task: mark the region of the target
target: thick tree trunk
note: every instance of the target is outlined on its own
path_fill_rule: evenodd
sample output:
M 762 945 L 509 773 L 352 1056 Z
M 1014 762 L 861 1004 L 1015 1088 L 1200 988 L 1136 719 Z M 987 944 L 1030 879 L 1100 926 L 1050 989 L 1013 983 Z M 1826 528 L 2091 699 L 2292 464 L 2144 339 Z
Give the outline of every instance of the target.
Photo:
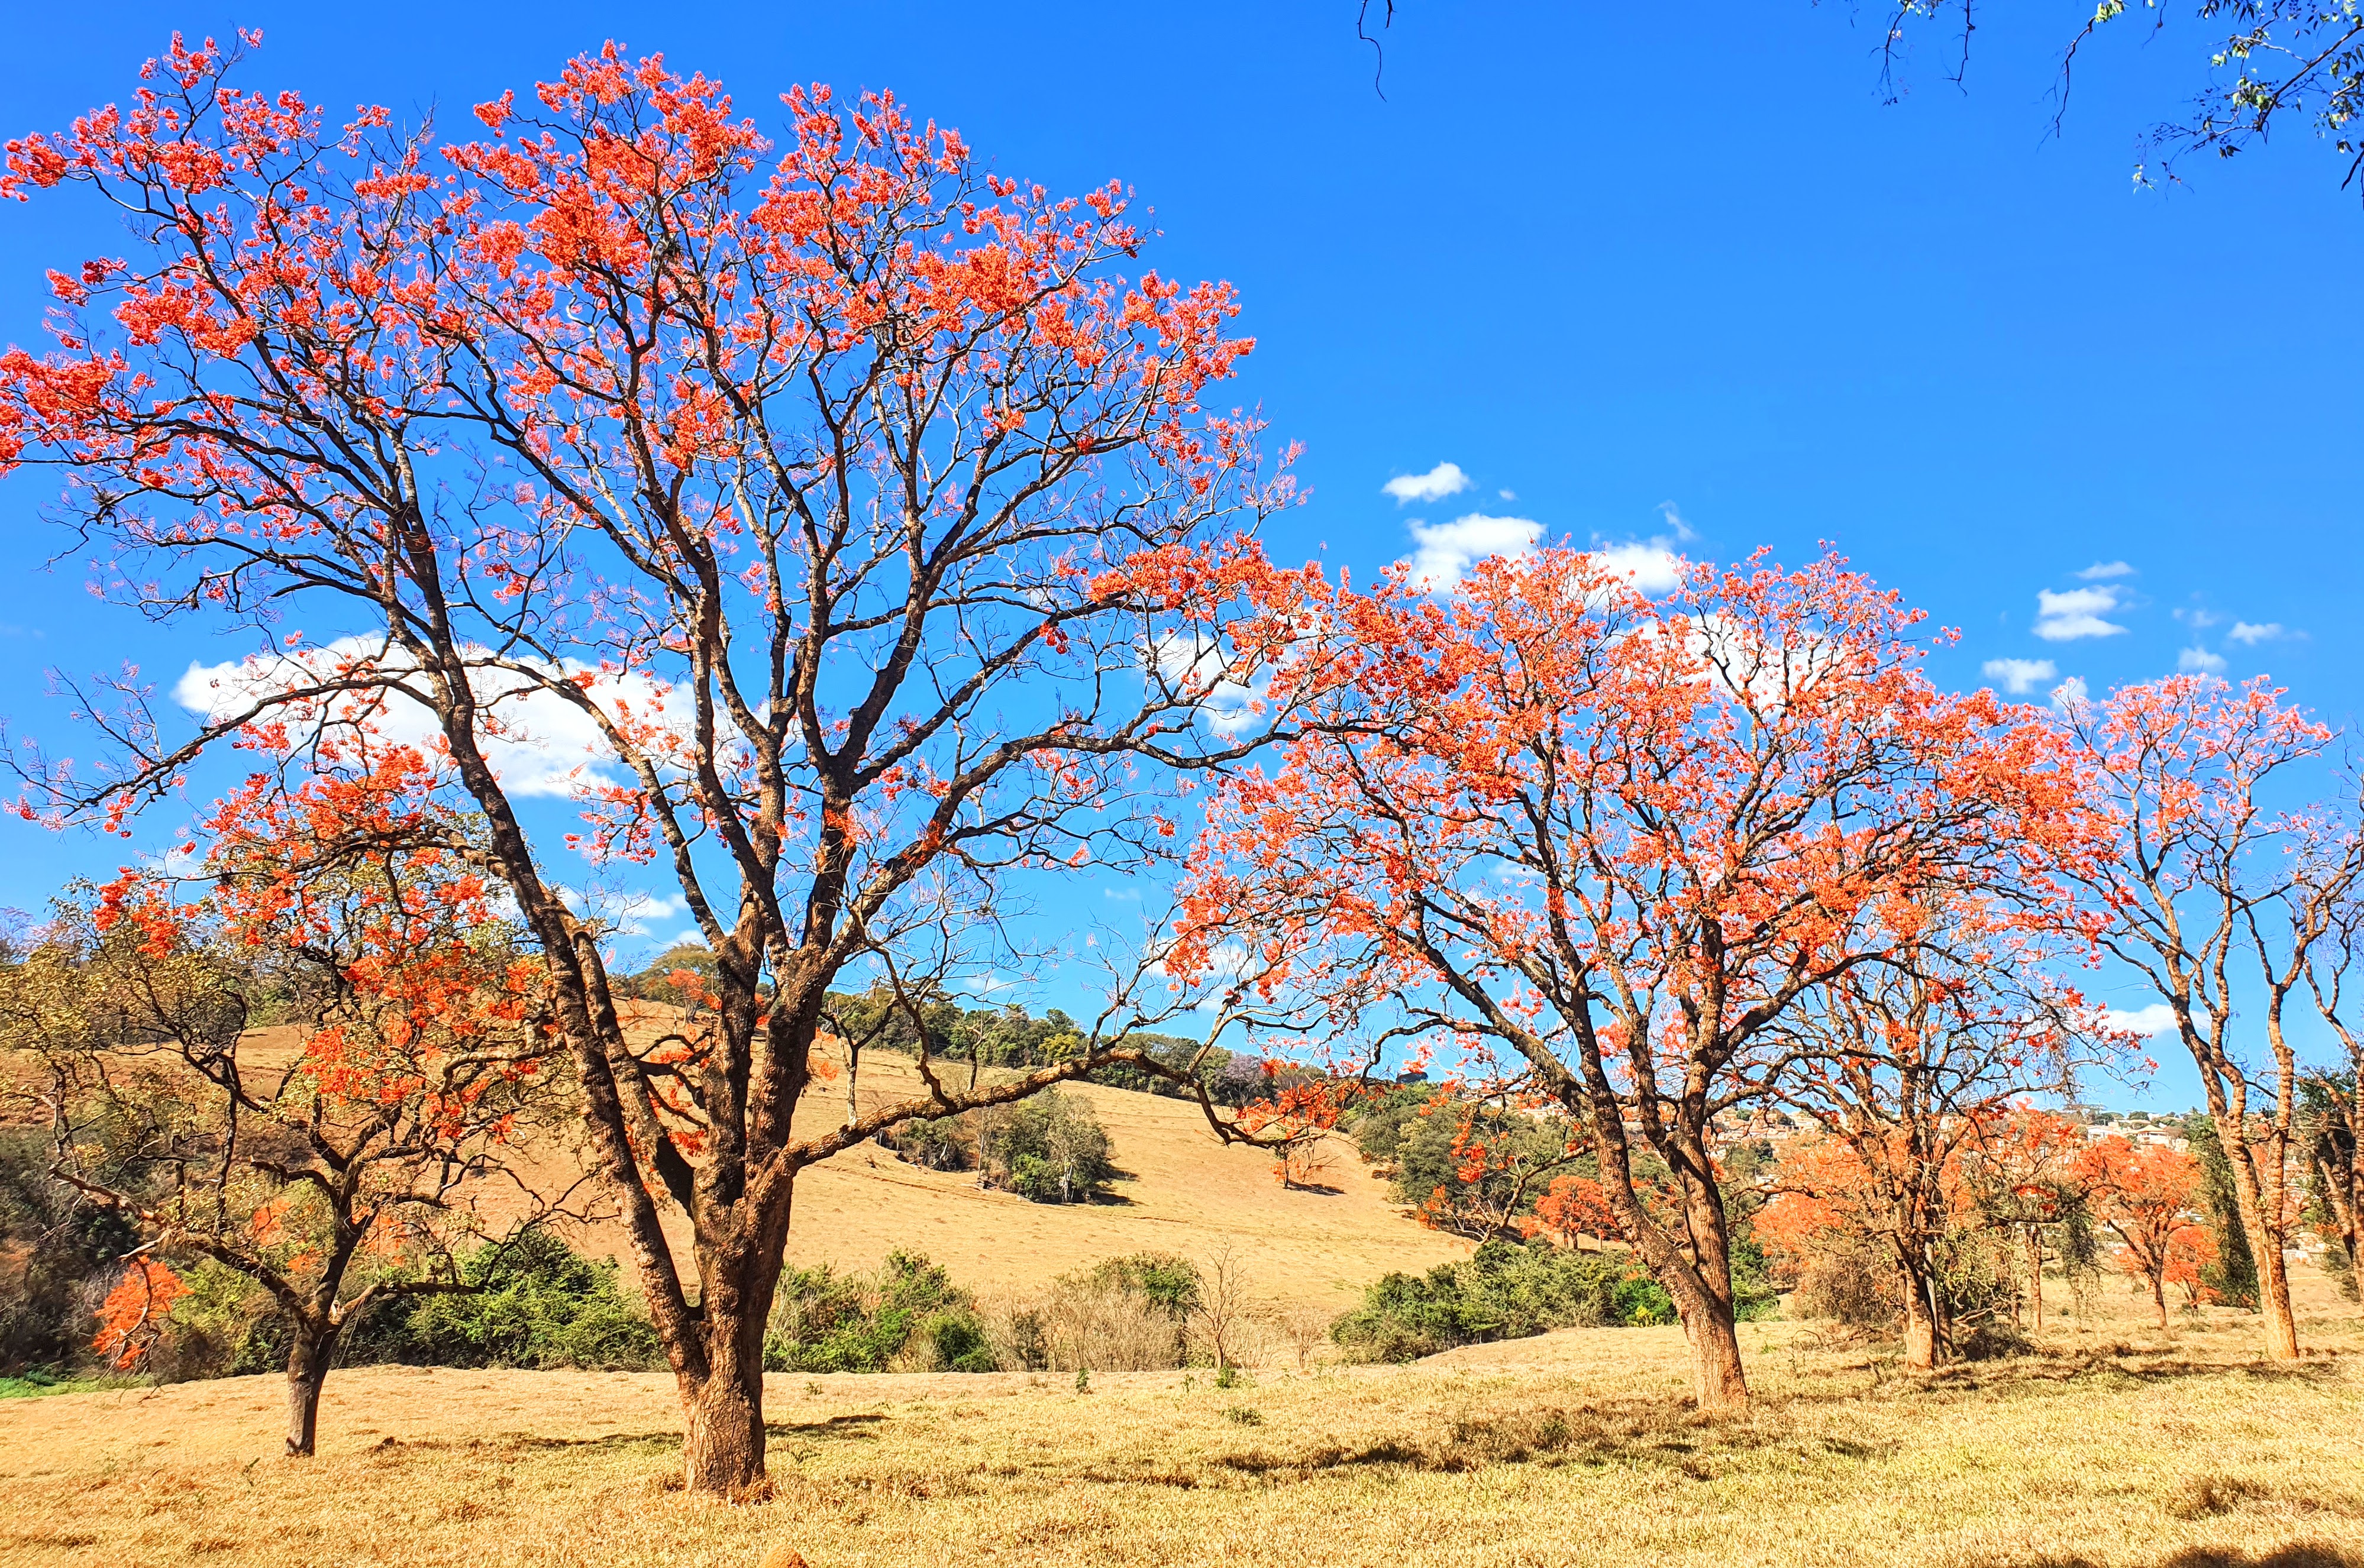
M 2163 1332 L 2169 1329 L 2169 1317 L 2164 1290 L 2164 1269 L 2150 1274 L 2149 1281 L 2154 1300 L 2157 1328 Z
M 2214 1117 L 2220 1145 L 2231 1164 L 2238 1217 L 2258 1272 L 2259 1307 L 2265 1321 L 2268 1356 L 2276 1361 L 2297 1360 L 2299 1352 L 2280 1230 L 2267 1224 L 2265 1203 L 2254 1147 L 2247 1141 L 2243 1118 L 2236 1114 Z M 2277 1173 L 2276 1197 L 2280 1198 L 2280 1178 Z
M 763 1379 L 760 1351 L 751 1364 L 743 1358 L 732 1357 L 727 1365 L 716 1365 L 703 1383 L 683 1387 L 686 1425 L 684 1450 L 686 1485 L 690 1491 L 737 1497 L 757 1486 L 765 1478 L 765 1434 L 763 1409 Z
M 1749 1396 L 1731 1306 L 1706 1297 L 1696 1309 L 1680 1311 L 1681 1321 L 1690 1351 L 1696 1403 L 1701 1410 L 1736 1411 L 1745 1407 Z
M 298 1323 L 286 1373 L 288 1420 L 285 1445 L 287 1458 L 306 1458 L 314 1455 L 318 1411 L 322 1390 L 334 1353 L 335 1331 L 316 1332 Z

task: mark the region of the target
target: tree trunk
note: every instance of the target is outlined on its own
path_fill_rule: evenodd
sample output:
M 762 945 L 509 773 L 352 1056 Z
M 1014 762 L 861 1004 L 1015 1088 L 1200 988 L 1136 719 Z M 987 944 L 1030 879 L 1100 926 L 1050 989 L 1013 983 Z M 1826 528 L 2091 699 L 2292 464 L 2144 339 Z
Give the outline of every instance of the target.
M 2258 1272 L 2259 1308 L 2265 1320 L 2268 1356 L 2276 1361 L 2297 1360 L 2299 1353 L 2282 1240 L 2279 1229 L 2268 1225 L 2255 1150 L 2247 1140 L 2243 1117 L 2213 1117 L 2220 1144 L 2232 1169 L 2238 1217 Z M 2275 1196 L 2280 1197 L 2280 1181 L 2278 1174 Z
M 2030 1290 L 2033 1323 L 2033 1331 L 2039 1333 L 2043 1330 L 2043 1304 L 2042 1273 L 2045 1252 L 2039 1232 L 2031 1228 L 2027 1233 L 2030 1260 Z
M 285 1441 L 287 1458 L 307 1458 L 314 1455 L 318 1405 L 334 1351 L 336 1330 L 316 1331 L 298 1322 L 286 1370 L 288 1422 Z
M 1905 1366 L 1915 1370 L 1933 1370 L 1937 1361 L 1937 1327 L 1931 1307 L 1931 1294 L 1926 1281 L 1909 1266 L 1901 1271 L 1904 1288 L 1904 1323 L 1903 1344 Z
M 765 1435 L 763 1410 L 763 1379 L 760 1349 L 752 1362 L 733 1354 L 725 1364 L 717 1364 L 702 1383 L 685 1386 L 685 1482 L 689 1491 L 732 1497 L 743 1496 L 765 1478 Z
M 2165 1272 L 2163 1268 L 2148 1275 L 2153 1296 L 2158 1329 L 2163 1332 L 2169 1329 L 2169 1316 L 2165 1299 Z
M 1707 1296 L 1697 1308 L 1679 1312 L 1691 1356 L 1695 1398 L 1700 1409 L 1730 1412 L 1744 1409 L 1749 1397 L 1734 1316 L 1730 1306 Z

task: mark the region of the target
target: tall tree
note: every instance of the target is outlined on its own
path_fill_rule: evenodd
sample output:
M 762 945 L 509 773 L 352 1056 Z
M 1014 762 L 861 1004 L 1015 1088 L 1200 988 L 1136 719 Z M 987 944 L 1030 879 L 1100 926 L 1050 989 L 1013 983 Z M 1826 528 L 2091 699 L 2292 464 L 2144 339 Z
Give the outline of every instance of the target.
M 1922 674 L 1914 614 L 1829 556 L 1794 573 L 1758 561 L 1728 572 L 1698 566 L 1660 603 L 1644 598 L 1601 558 L 1554 550 L 1480 564 L 1449 597 L 1424 595 L 1401 578 L 1338 605 L 1333 631 L 1355 649 L 1355 679 L 1325 703 L 1274 774 L 1230 783 L 1186 904 L 1185 964 L 1234 943 L 1263 955 L 1332 1009 L 1338 1026 L 1422 1029 L 1465 1046 L 1468 1078 L 1521 1082 L 1585 1122 L 1616 1224 L 1674 1299 L 1692 1351 L 1695 1396 L 1703 1407 L 1733 1407 L 1747 1396 L 1734 1323 L 1729 1217 L 1717 1166 L 1718 1117 L 1757 1091 L 1746 1072 L 1777 1020 L 1817 986 L 1893 950 L 1915 929 L 1929 888 L 2040 887 L 2083 814 L 2056 733 L 1985 694 L 1947 695 Z M 1645 1206 L 1635 1166 L 1644 1151 L 1665 1162 L 1677 1191 L 1666 1215 Z
M 2102 921 L 2098 939 L 2113 956 L 2139 972 L 2172 1013 L 2177 1035 L 2197 1068 L 2215 1140 L 2226 1162 L 2239 1229 L 2256 1265 L 2269 1356 L 2293 1360 L 2299 1352 L 2283 1251 L 2296 1216 L 2288 1174 L 2298 1107 L 2300 1066 L 2283 1025 L 2283 1004 L 2358 873 L 2354 840 L 2326 831 L 2316 819 L 2277 812 L 2272 799 L 2322 753 L 2331 736 L 2262 678 L 2236 687 L 2205 676 L 2180 676 L 2115 690 L 2102 702 L 2076 705 L 2071 716 L 2100 801 L 2113 818 L 2116 852 L 2078 868 Z M 2265 987 L 2267 1052 L 2244 1049 L 2235 1021 L 2238 972 L 2254 963 Z
M 492 913 L 492 886 L 470 865 L 467 827 L 434 800 L 424 759 L 403 749 L 330 778 L 310 780 L 284 795 L 262 775 L 219 805 L 200 832 L 206 890 L 193 900 L 163 872 L 127 871 L 87 905 L 69 907 L 46 940 L 0 982 L 0 1041 L 48 1063 L 60 1176 L 133 1227 L 158 1255 L 212 1260 L 264 1289 L 288 1329 L 286 1453 L 313 1453 L 319 1396 L 346 1329 L 383 1298 L 463 1288 L 455 1250 L 485 1230 L 482 1204 L 495 1196 L 514 1225 L 544 1218 L 563 1194 L 538 1195 L 503 1177 L 516 1132 L 547 1096 L 543 969 Z M 258 1001 L 275 1001 L 299 1037 L 290 1051 L 249 1034 Z
M 129 690 L 109 721 L 117 771 L 84 782 L 22 752 L 34 815 L 118 825 L 219 746 L 301 751 L 371 727 L 428 741 L 485 823 L 486 853 L 549 967 L 552 1023 L 574 1058 L 590 1160 L 614 1196 L 685 1406 L 688 1485 L 730 1493 L 764 1478 L 761 1343 L 801 1170 L 903 1120 L 1006 1102 L 1124 1058 L 1127 1029 L 1193 1000 L 1134 984 L 1065 1062 L 966 1091 L 925 1070 L 926 1094 L 796 1137 L 827 996 L 846 970 L 948 928 L 991 962 L 1009 883 L 1154 851 L 1176 828 L 1156 802 L 1174 773 L 1243 756 L 1294 699 L 1297 606 L 1313 574 L 1276 572 L 1232 524 L 1287 500 L 1288 483 L 1261 465 L 1256 422 L 1199 406 L 1252 345 L 1228 334 L 1232 291 L 1126 269 L 1145 243 L 1120 183 L 1062 198 L 984 167 L 960 139 L 878 94 L 845 108 L 822 86 L 790 91 L 777 146 L 712 81 L 608 48 L 534 89 L 477 106 L 483 138 L 447 144 L 370 108 L 339 130 L 302 98 L 233 86 L 234 51 L 173 42 L 130 103 L 8 144 L 8 195 L 81 187 L 129 224 L 134 251 L 57 271 L 56 348 L 0 358 L 0 462 L 63 467 L 63 519 L 102 552 L 101 587 L 154 618 L 251 628 L 259 645 L 183 736 Z M 563 890 L 572 851 L 667 876 L 715 959 L 704 1039 L 681 1061 L 651 1062 L 626 1033 L 593 921 Z M 565 836 L 520 801 L 572 788 L 592 820 Z M 298 613 L 335 639 L 307 643 L 287 622 Z

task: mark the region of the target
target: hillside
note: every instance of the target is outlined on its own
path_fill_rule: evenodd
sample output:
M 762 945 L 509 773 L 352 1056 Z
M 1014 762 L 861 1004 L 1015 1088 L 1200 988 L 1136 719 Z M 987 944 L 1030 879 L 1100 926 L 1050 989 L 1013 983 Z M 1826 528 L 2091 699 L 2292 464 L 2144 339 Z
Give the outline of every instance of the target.
M 1277 1306 L 1345 1310 L 1366 1285 L 1391 1270 L 1418 1271 L 1468 1252 L 1468 1244 L 1407 1219 L 1344 1139 L 1333 1140 L 1317 1183 L 1330 1191 L 1284 1190 L 1271 1175 L 1271 1157 L 1252 1148 L 1221 1145 L 1193 1103 L 1085 1084 L 1063 1091 L 1089 1100 L 1111 1138 L 1115 1162 L 1125 1174 L 1113 1184 L 1117 1202 L 1047 1206 L 976 1186 L 974 1173 L 930 1172 L 870 1145 L 847 1151 L 805 1173 L 798 1181 L 787 1256 L 793 1264 L 868 1270 L 897 1248 L 920 1251 L 947 1267 L 959 1284 L 986 1293 L 1030 1287 L 1112 1255 L 1154 1250 L 1207 1261 L 1227 1240 L 1245 1272 L 1250 1296 Z M 863 1059 L 858 1095 L 864 1110 L 923 1092 L 910 1058 L 877 1051 Z M 536 1189 L 560 1191 L 580 1173 L 566 1136 L 530 1145 L 522 1173 Z M 816 1085 L 797 1112 L 797 1133 L 813 1137 L 842 1122 L 845 1103 L 841 1081 Z M 254 1030 L 241 1050 L 250 1069 L 282 1065 L 297 1044 L 294 1029 Z M 626 1257 L 622 1227 L 612 1220 L 568 1228 L 571 1241 L 595 1256 Z M 498 1186 L 485 1195 L 488 1223 L 497 1226 L 518 1212 L 519 1204 Z M 687 1257 L 687 1229 L 676 1214 L 670 1223 L 680 1255 Z

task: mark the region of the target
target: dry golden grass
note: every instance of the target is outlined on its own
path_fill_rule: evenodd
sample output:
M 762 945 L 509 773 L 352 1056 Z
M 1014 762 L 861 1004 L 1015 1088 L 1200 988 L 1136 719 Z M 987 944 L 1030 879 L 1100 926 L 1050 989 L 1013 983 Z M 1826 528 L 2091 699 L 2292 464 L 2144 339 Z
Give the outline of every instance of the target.
M 728 1507 L 675 1490 L 677 1418 L 666 1378 L 641 1375 L 357 1369 L 331 1378 L 317 1460 L 278 1460 L 279 1388 L 268 1378 L 59 1396 L 0 1407 L 0 1561 L 28 1565 L 222 1564 L 742 1565 L 786 1545 L 816 1568 L 896 1564 L 1354 1565 L 1855 1563 L 2205 1565 L 2364 1563 L 2364 1323 L 2310 1276 L 2303 1317 L 2307 1360 L 2284 1370 L 2257 1361 L 2255 1319 L 2229 1313 L 2156 1337 L 2115 1289 L 2048 1336 L 2042 1354 L 1917 1378 L 1872 1351 L 1823 1346 L 1810 1327 L 1775 1323 L 1745 1329 L 1759 1398 L 1744 1418 L 1703 1421 L 1683 1409 L 1680 1343 L 1675 1329 L 1580 1330 L 1459 1351 L 1415 1367 L 1260 1374 L 1254 1385 L 1218 1390 L 1204 1373 L 1101 1374 L 1081 1394 L 1065 1379 L 994 1376 L 775 1377 L 770 1390 L 775 1497 Z
M 1057 1275 L 1115 1255 L 1154 1250 L 1205 1260 L 1227 1241 L 1234 1248 L 1259 1302 L 1341 1312 L 1355 1303 L 1363 1287 L 1391 1270 L 1416 1272 L 1470 1251 L 1467 1242 L 1422 1228 L 1403 1214 L 1344 1140 L 1333 1140 L 1319 1191 L 1284 1190 L 1273 1177 L 1269 1153 L 1218 1142 L 1195 1104 L 1086 1084 L 1063 1090 L 1089 1101 L 1111 1137 L 1115 1161 L 1126 1176 L 1114 1184 L 1115 1203 L 1065 1206 L 1036 1204 L 1007 1193 L 979 1190 L 972 1173 L 927 1171 L 873 1146 L 857 1147 L 800 1174 L 788 1250 L 790 1262 L 868 1270 L 897 1247 L 924 1252 L 965 1287 L 987 1293 L 1034 1289 Z M 858 1085 L 864 1108 L 918 1096 L 923 1088 L 909 1058 L 880 1052 L 864 1060 Z M 842 1122 L 842 1084 L 823 1084 L 797 1107 L 796 1130 L 811 1137 Z M 542 1144 L 530 1151 L 528 1179 L 545 1190 L 562 1189 L 578 1170 L 559 1148 Z M 597 1255 L 625 1256 L 622 1228 L 612 1224 L 574 1228 L 570 1240 Z M 496 1229 L 518 1206 L 504 1187 L 488 1189 L 486 1221 Z M 671 1222 L 679 1256 L 688 1256 L 686 1223 L 675 1214 Z

